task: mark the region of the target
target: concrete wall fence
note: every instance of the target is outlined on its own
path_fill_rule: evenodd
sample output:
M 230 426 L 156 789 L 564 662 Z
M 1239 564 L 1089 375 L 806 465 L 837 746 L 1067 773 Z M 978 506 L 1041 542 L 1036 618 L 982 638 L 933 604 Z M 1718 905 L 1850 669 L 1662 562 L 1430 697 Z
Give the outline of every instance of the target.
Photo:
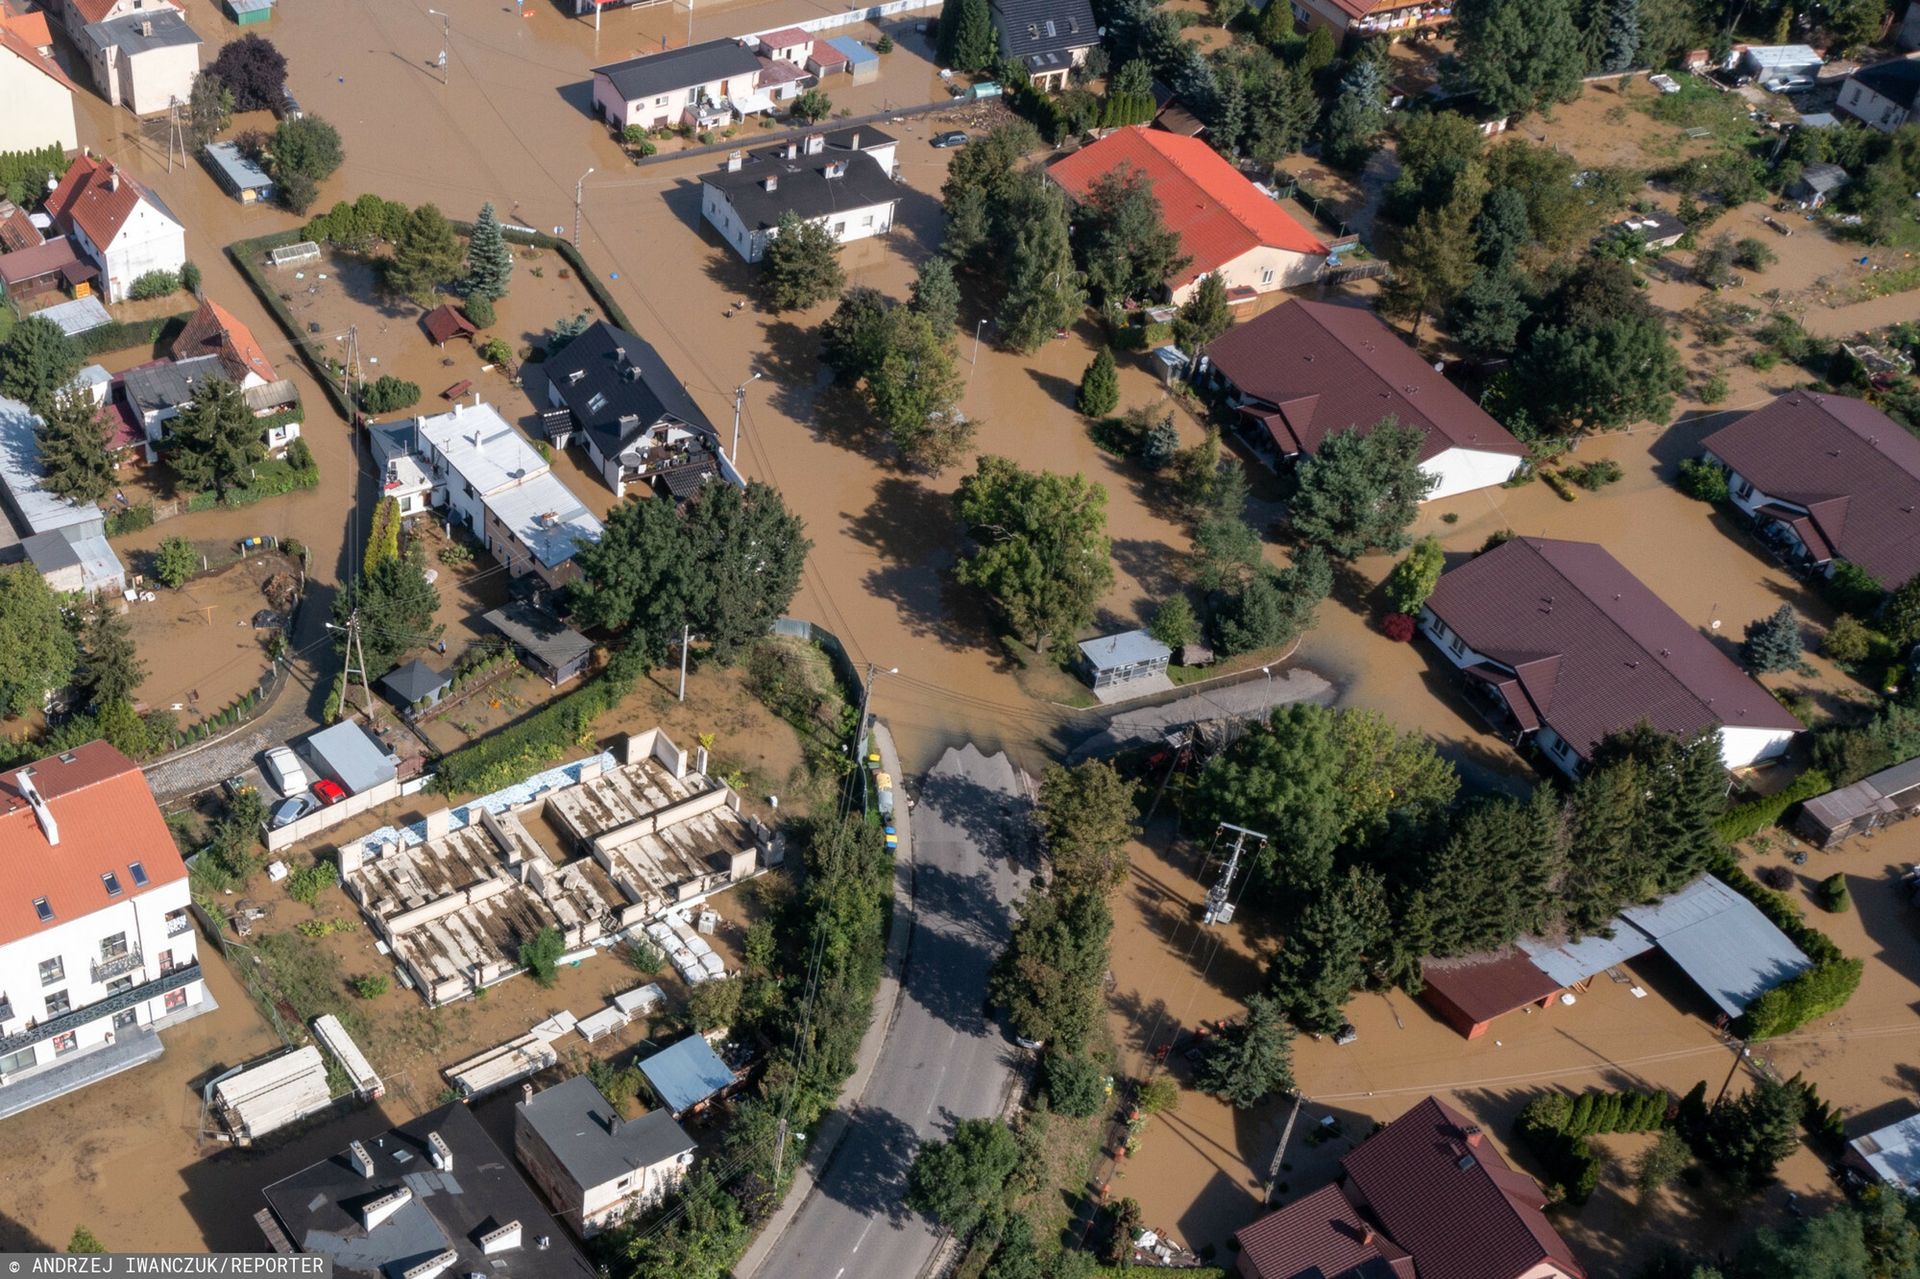
M 757 42 L 761 36 L 779 30 L 798 29 L 812 33 L 832 30 L 879 20 L 905 13 L 939 9 L 944 0 L 888 0 L 888 2 L 770 28 L 736 38 L 744 42 Z
M 268 830 L 265 842 L 270 852 L 277 852 L 308 839 L 365 811 L 399 797 L 401 793 L 401 784 L 397 777 L 364 792 L 347 796 L 344 800 L 280 827 Z

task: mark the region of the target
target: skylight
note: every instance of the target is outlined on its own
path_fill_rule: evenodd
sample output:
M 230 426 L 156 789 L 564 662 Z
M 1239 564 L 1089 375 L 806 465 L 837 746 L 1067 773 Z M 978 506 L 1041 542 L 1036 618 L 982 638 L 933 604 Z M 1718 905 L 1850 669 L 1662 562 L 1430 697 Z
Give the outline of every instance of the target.
M 43 897 L 34 900 L 33 904 L 40 922 L 49 922 L 53 920 L 54 913 L 47 899 Z
M 135 887 L 143 887 L 148 884 L 149 878 L 142 863 L 136 861 L 129 864 L 128 868 Z
M 116 897 L 121 894 L 122 888 L 117 875 L 113 872 L 106 872 L 100 875 L 108 897 Z

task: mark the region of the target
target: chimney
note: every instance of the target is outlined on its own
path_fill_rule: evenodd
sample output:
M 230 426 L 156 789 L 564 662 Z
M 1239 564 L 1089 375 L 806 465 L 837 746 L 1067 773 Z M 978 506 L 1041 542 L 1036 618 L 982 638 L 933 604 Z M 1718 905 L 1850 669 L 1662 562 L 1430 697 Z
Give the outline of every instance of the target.
M 362 1178 L 371 1179 L 374 1175 L 374 1164 L 368 1151 L 360 1141 L 354 1139 L 349 1146 L 349 1160 Z
M 791 140 L 786 143 L 784 150 L 784 157 L 790 160 L 796 158 L 797 152 L 797 144 Z
M 405 1186 L 366 1203 L 361 1210 L 362 1221 L 365 1229 L 370 1232 L 412 1201 L 414 1192 Z
M 480 1236 L 478 1242 L 484 1255 L 488 1255 L 519 1248 L 522 1242 L 522 1223 L 518 1220 L 514 1220 L 494 1230 Z
M 805 140 L 806 153 L 810 155 L 820 154 L 823 150 L 825 141 L 824 135 L 816 134 L 808 136 Z
M 150 20 L 146 20 L 141 23 L 141 33 L 143 37 L 151 38 L 153 34 L 153 25 Z
M 16 774 L 16 784 L 30 805 L 39 824 L 50 845 L 59 845 L 60 839 L 57 822 L 46 801 L 32 781 L 30 768 L 22 768 Z
M 116 168 L 110 168 L 108 172 L 107 183 L 107 187 L 110 192 L 117 192 L 120 187 L 120 176 Z
M 1463 1131 L 1464 1138 L 1468 1146 L 1472 1148 L 1478 1148 L 1483 1144 L 1484 1136 L 1479 1126 L 1475 1125 L 1468 1125 Z
M 624 366 L 627 361 L 627 354 L 623 346 L 615 346 L 614 351 L 617 366 Z
M 777 174 L 769 174 L 764 181 L 764 189 L 769 192 L 777 191 L 779 179 Z
M 740 149 L 734 149 L 729 154 L 726 167 L 728 172 L 737 172 L 742 169 L 744 158 L 744 152 Z
M 852 151 L 858 151 L 860 148 L 860 133 L 856 129 L 850 136 L 848 144 L 848 149 Z
M 530 1104 L 534 1096 L 534 1089 L 532 1083 L 523 1083 L 522 1087 L 523 1093 L 523 1104 Z
M 401 1279 L 434 1279 L 447 1271 L 458 1262 L 459 1256 L 456 1251 L 448 1249 L 404 1271 Z
M 428 1143 L 431 1159 L 435 1168 L 441 1171 L 452 1171 L 454 1164 L 453 1155 L 450 1148 L 438 1131 L 429 1134 Z

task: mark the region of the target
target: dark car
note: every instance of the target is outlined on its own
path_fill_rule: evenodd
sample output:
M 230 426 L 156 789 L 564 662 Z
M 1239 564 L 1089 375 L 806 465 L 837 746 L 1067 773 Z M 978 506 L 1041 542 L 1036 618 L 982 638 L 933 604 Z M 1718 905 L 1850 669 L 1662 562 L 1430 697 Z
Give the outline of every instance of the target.
M 938 148 L 948 148 L 966 146 L 971 139 L 966 132 L 956 130 L 943 132 L 936 135 L 931 139 L 931 144 Z

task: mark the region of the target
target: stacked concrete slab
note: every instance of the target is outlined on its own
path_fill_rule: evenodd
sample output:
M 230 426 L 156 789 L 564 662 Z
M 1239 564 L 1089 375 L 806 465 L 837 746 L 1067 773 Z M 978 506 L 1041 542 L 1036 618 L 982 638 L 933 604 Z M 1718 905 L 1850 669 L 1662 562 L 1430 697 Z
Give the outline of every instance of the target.
M 309 1045 L 238 1072 L 215 1085 L 213 1098 L 216 1110 L 230 1140 L 243 1145 L 321 1111 L 332 1102 L 325 1064 L 318 1047 Z

